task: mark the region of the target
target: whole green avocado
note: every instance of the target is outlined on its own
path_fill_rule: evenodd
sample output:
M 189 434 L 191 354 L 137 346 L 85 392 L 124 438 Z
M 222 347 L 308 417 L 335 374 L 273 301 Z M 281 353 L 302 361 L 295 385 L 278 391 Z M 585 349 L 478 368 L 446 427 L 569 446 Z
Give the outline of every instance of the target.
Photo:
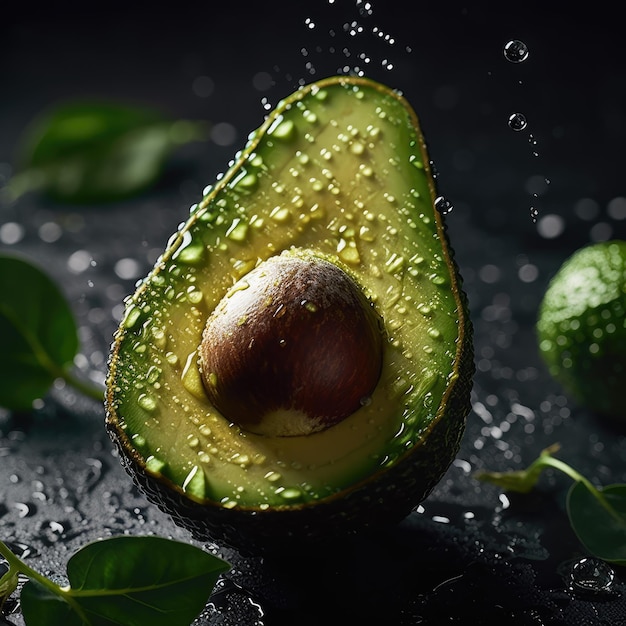
M 626 416 L 626 396 L 623 391 L 626 378 L 626 259 L 626 241 L 617 239 L 589 244 L 575 251 L 564 262 L 551 279 L 540 305 L 536 327 L 539 351 L 551 375 L 578 404 L 606 417 L 623 422 Z
M 304 86 L 280 102 L 197 205 L 172 238 L 154 268 L 126 302 L 125 313 L 112 343 L 106 392 L 106 427 L 120 451 L 123 464 L 149 498 L 198 539 L 222 542 L 245 552 L 268 552 L 335 538 L 398 521 L 429 494 L 456 456 L 469 410 L 473 371 L 472 328 L 458 270 L 449 245 L 425 143 L 415 113 L 400 93 L 367 78 L 336 76 Z

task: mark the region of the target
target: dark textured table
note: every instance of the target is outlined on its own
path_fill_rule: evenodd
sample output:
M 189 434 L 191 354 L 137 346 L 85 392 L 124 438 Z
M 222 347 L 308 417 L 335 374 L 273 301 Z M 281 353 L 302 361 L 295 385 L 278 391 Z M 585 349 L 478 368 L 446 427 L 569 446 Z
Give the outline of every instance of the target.
M 156 187 L 129 201 L 90 206 L 58 204 L 33 194 L 0 209 L 0 250 L 19 253 L 41 265 L 62 287 L 78 319 L 82 349 L 76 365 L 82 376 L 103 380 L 111 337 L 122 312 L 122 300 L 148 270 L 205 185 L 213 181 L 271 105 L 303 82 L 356 68 L 403 91 L 419 114 L 439 176 L 440 191 L 455 205 L 446 220 L 473 314 L 477 371 L 467 429 L 458 457 L 428 500 L 390 532 L 348 542 L 339 550 L 300 562 L 277 559 L 245 559 L 230 550 L 216 547 L 233 564 L 196 624 L 219 625 L 354 623 L 417 624 L 626 624 L 626 576 L 623 570 L 590 561 L 568 525 L 564 504 L 569 479 L 547 472 L 535 493 L 515 497 L 475 480 L 475 470 L 521 468 L 552 442 L 561 443 L 560 457 L 600 484 L 626 481 L 626 431 L 577 406 L 548 375 L 538 355 L 534 330 L 537 308 L 549 279 L 567 256 L 586 242 L 626 236 L 626 84 L 615 11 L 571 9 L 566 13 L 524 5 L 489 9 L 444 4 L 407 15 L 401 2 L 337 2 L 205 8 L 177 4 L 168 16 L 128 10 L 61 15 L 43 12 L 9 14 L 1 44 L 0 179 L 9 176 L 20 132 L 35 114 L 59 100 L 95 97 L 157 105 L 175 117 L 209 120 L 213 125 L 212 140 L 179 150 Z M 71 553 L 92 539 L 121 534 L 154 534 L 192 540 L 137 491 L 121 467 L 103 428 L 103 407 L 58 385 L 31 413 L 15 415 L 0 409 L 0 539 L 12 543 L 30 564 L 53 577 L 60 576 Z M 507 41 L 517 38 L 527 43 L 531 55 L 521 64 L 508 63 L 501 52 Z M 513 113 L 523 113 L 529 125 L 517 133 L 506 123 Z M 7 603 L 6 623 L 22 624 L 16 604 Z

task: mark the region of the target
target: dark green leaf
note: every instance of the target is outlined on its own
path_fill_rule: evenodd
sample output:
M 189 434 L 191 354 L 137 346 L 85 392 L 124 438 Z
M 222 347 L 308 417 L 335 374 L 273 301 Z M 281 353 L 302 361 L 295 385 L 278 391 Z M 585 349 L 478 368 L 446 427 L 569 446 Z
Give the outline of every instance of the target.
M 50 626 L 54 625 L 65 626 L 83 626 L 84 622 L 81 618 L 67 602 L 37 581 L 31 580 L 23 588 L 20 595 L 20 601 L 22 613 L 27 626 Z
M 74 103 L 62 105 L 46 113 L 30 127 L 24 136 L 18 172 L 8 185 L 8 193 L 13 199 L 34 188 L 40 188 L 60 200 L 75 202 L 93 202 L 116 199 L 136 193 L 153 183 L 161 173 L 164 162 L 170 151 L 180 144 L 206 137 L 206 123 L 183 121 L 172 122 L 154 110 L 114 103 Z
M 620 484 L 610 485 L 599 490 L 608 505 L 608 509 L 583 482 L 575 482 L 568 492 L 567 509 L 571 525 L 581 542 L 591 554 L 603 560 L 622 565 L 626 565 L 626 484 Z
M 162 114 L 152 110 L 112 103 L 81 103 L 77 102 L 60 105 L 46 112 L 29 127 L 25 134 L 21 157 L 21 167 L 42 167 L 56 161 L 60 158 L 78 155 L 98 144 L 106 144 L 130 131 L 164 121 Z
M 100 626 L 124 625 L 129 626 L 188 626 L 204 607 L 220 574 L 228 569 L 228 565 L 223 561 L 194 546 L 157 537 L 129 537 L 123 536 L 89 544 L 74 555 L 69 561 L 67 570 L 74 601 L 78 603 L 92 624 Z
M 50 278 L 29 262 L 13 256 L 0 255 L 0 336 L 2 340 L 2 358 L 0 362 L 0 406 L 16 410 L 29 410 L 34 400 L 43 396 L 57 377 L 72 364 L 79 345 L 75 321 L 71 310 L 65 298 Z

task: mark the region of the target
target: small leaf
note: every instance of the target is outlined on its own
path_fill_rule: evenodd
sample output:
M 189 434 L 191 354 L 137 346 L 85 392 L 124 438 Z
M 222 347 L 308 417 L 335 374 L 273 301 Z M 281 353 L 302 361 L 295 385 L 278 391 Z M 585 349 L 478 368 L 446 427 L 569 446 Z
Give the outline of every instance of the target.
M 220 559 L 194 546 L 157 537 L 131 537 L 123 536 L 88 544 L 71 558 L 67 567 L 73 601 L 77 603 L 93 625 L 158 626 L 188 626 L 203 609 L 220 574 L 228 569 L 228 565 Z
M 40 189 L 59 200 L 74 202 L 93 202 L 113 200 L 134 194 L 154 183 L 160 174 L 167 156 L 177 146 L 188 142 L 207 138 L 207 123 L 182 120 L 173 122 L 152 109 L 113 103 L 71 103 L 59 106 L 45 113 L 27 129 L 22 140 L 21 153 L 17 171 L 4 190 L 4 195 L 13 200 L 32 189 Z
M 27 626 L 49 626 L 53 625 L 72 626 L 83 626 L 85 623 L 74 609 L 60 596 L 37 581 L 31 579 L 23 586 L 20 596 L 21 611 Z
M 33 401 L 43 396 L 57 377 L 61 376 L 64 370 L 71 365 L 78 349 L 79 343 L 74 317 L 66 300 L 52 280 L 34 265 L 17 257 L 0 254 L 0 336 L 2 340 L 2 358 L 0 362 L 0 406 L 15 410 L 27 410 L 31 408 Z
M 604 499 L 604 503 L 582 482 L 575 482 L 569 490 L 567 500 L 567 510 L 571 525 L 579 539 L 589 552 L 595 556 L 606 561 L 621 565 L 626 565 L 626 484 L 615 484 L 603 488 L 598 491 Z

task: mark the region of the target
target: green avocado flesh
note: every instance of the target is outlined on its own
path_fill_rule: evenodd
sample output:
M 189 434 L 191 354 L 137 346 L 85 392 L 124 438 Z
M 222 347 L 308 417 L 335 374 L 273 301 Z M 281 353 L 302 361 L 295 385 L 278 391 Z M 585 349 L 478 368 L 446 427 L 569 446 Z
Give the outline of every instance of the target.
M 334 498 L 392 467 L 415 448 L 424 447 L 435 422 L 445 419 L 447 401 L 459 377 L 463 351 L 471 353 L 467 315 L 457 273 L 448 246 L 441 217 L 435 207 L 436 192 L 424 143 L 415 114 L 401 95 L 368 79 L 335 77 L 301 88 L 278 105 L 214 185 L 210 187 L 171 240 L 152 271 L 127 301 L 125 314 L 115 338 L 110 359 L 107 398 L 107 426 L 137 470 L 196 503 L 257 511 L 306 505 Z M 199 348 L 208 317 L 230 290 L 261 262 L 279 254 L 313 254 L 336 265 L 354 279 L 384 322 L 384 347 L 381 379 L 363 406 L 334 426 L 301 436 L 269 436 L 246 431 L 221 415 L 209 401 L 202 382 Z M 457 449 L 452 444 L 443 467 L 450 463 Z

